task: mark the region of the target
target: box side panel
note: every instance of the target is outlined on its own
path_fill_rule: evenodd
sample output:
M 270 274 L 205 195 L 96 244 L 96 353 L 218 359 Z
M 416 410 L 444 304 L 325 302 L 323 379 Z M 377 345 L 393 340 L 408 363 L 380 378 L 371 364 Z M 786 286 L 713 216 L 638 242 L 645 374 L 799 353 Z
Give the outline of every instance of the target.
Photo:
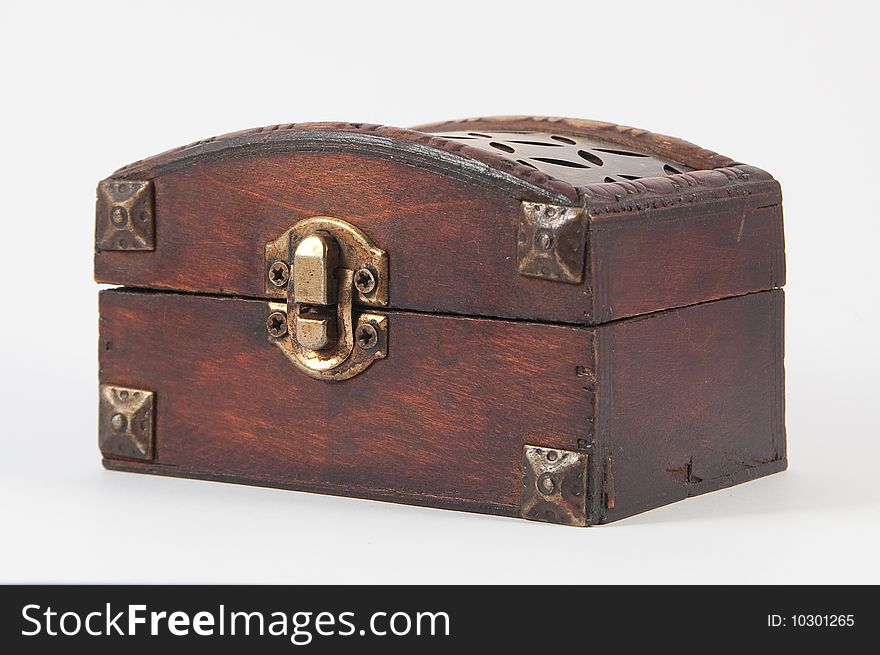
M 773 290 L 604 325 L 597 329 L 598 371 L 597 435 L 605 498 L 593 508 L 594 522 L 606 522 L 786 468 L 783 368 L 783 290 Z
M 593 398 L 582 382 L 592 365 L 592 333 L 590 329 L 516 322 L 389 312 L 389 355 L 355 378 L 337 384 L 314 380 L 299 372 L 266 337 L 267 304 L 262 301 L 111 289 L 101 293 L 100 382 L 149 390 L 155 393 L 155 448 L 152 462 L 106 458 L 107 467 L 316 491 L 510 515 L 519 513 L 522 447 L 526 442 L 564 449 L 590 448 Z
M 644 211 L 634 207 L 632 211 L 598 217 L 591 223 L 590 244 L 594 300 L 594 322 L 599 323 L 687 305 L 781 287 L 784 283 L 785 273 L 781 199 L 775 182 L 767 182 L 763 193 L 756 193 L 743 197 L 714 199 L 709 201 Z
M 270 152 L 246 157 L 228 151 L 151 178 L 154 189 L 155 250 L 148 251 L 118 251 L 97 249 L 94 270 L 98 282 L 136 287 L 265 298 L 265 245 L 303 219 L 321 215 L 343 219 L 365 232 L 390 257 L 390 306 L 400 309 L 575 323 L 589 323 L 591 300 L 589 283 L 567 284 L 518 274 L 517 247 L 521 201 L 500 188 L 489 189 L 426 169 L 359 152 L 327 152 Z

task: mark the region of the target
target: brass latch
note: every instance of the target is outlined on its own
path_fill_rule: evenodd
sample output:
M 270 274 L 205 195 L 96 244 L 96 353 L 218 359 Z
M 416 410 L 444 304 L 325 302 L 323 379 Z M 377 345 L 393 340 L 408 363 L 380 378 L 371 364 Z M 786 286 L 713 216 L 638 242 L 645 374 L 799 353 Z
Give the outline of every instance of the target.
M 388 317 L 371 312 L 356 311 L 358 306 L 381 307 L 388 305 L 388 258 L 384 251 L 375 247 L 365 234 L 347 222 L 329 217 L 313 217 L 299 222 L 281 236 L 266 245 L 265 288 L 268 295 L 287 299 L 286 303 L 270 302 L 267 323 L 269 341 L 279 347 L 296 366 L 311 377 L 329 381 L 345 380 L 363 371 L 374 361 L 385 357 L 387 352 Z

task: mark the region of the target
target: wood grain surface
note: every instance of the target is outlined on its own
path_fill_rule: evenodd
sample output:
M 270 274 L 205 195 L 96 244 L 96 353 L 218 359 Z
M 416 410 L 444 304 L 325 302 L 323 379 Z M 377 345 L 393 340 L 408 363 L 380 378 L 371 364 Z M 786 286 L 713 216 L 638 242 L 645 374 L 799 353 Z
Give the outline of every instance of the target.
M 785 283 L 785 272 L 781 201 L 777 190 L 771 186 L 760 193 L 722 198 L 706 203 L 677 205 L 650 210 L 611 212 L 595 216 L 590 225 L 591 272 L 594 308 L 591 318 L 594 323 L 603 323 L 622 318 L 780 287 Z
M 696 170 L 662 176 L 575 186 L 498 154 L 423 132 L 352 123 L 287 124 L 211 138 L 129 165 L 113 177 L 154 182 L 155 250 L 95 252 L 96 281 L 129 287 L 101 293 L 100 382 L 156 392 L 156 445 L 152 462 L 104 456 L 108 468 L 282 487 L 508 515 L 519 514 L 522 444 L 588 452 L 588 522 L 602 523 L 786 468 L 783 381 L 783 292 L 785 276 L 781 188 L 768 173 L 682 141 L 632 128 L 572 119 L 501 117 L 429 125 L 425 130 L 537 131 L 584 135 L 684 164 Z M 389 255 L 389 356 L 351 380 L 331 385 L 302 375 L 265 337 L 264 246 L 300 220 L 320 214 L 342 219 L 358 227 Z M 523 276 L 517 271 L 517 236 L 523 200 L 582 207 L 587 218 L 584 283 L 570 284 Z
M 353 379 L 332 385 L 303 375 L 265 337 L 266 302 L 252 300 L 110 290 L 101 293 L 100 382 L 151 389 L 156 394 L 156 455 L 153 463 L 108 459 L 109 467 L 279 486 L 516 515 L 519 507 L 522 444 L 531 443 L 569 449 L 591 446 L 592 391 L 585 389 L 578 367 L 592 367 L 592 330 L 521 322 L 389 313 L 389 355 Z
M 243 157 L 234 152 L 203 159 L 155 178 L 156 247 L 149 252 L 97 250 L 95 257 L 96 281 L 133 287 L 252 297 L 264 295 L 264 246 L 301 219 L 325 214 L 353 223 L 390 255 L 390 307 L 415 311 L 536 320 L 587 325 L 698 302 L 774 288 L 784 283 L 781 200 L 778 183 L 750 167 L 706 171 L 620 183 L 596 184 L 584 189 L 589 217 L 584 283 L 568 284 L 522 276 L 517 271 L 517 236 L 521 210 L 519 200 L 501 192 L 397 161 L 355 152 L 282 152 Z
M 576 323 L 589 322 L 590 286 L 562 284 L 518 275 L 516 255 L 520 206 L 517 199 L 430 171 L 366 154 L 299 152 L 201 161 L 188 168 L 155 178 L 156 248 L 151 252 L 98 251 L 94 260 L 98 282 L 148 288 L 257 297 L 264 296 L 264 246 L 302 219 L 323 214 L 343 219 L 364 231 L 377 245 L 390 254 L 390 307 L 417 311 L 549 320 Z
M 593 494 L 591 512 L 593 523 L 607 522 L 676 501 L 782 470 L 786 467 L 783 349 L 783 291 L 777 290 L 712 302 L 650 316 L 614 322 L 598 328 L 597 343 L 598 398 L 596 467 L 593 480 L 604 488 L 604 499 Z
M 523 443 L 589 452 L 588 506 L 591 524 L 603 523 L 785 468 L 783 405 L 781 291 L 764 292 L 616 322 L 593 328 L 390 312 L 389 356 L 352 380 L 332 385 L 299 373 L 265 337 L 266 305 L 263 301 L 109 289 L 101 293 L 101 382 L 150 389 L 156 393 L 156 454 L 153 463 L 107 457 L 108 468 L 264 485 L 517 516 L 521 481 L 520 456 Z

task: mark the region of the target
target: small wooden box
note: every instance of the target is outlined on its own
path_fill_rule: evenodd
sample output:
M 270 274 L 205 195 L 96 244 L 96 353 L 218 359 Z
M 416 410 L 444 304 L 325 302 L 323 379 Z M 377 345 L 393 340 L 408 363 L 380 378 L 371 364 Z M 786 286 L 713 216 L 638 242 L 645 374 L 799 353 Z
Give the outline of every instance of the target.
M 768 173 L 676 139 L 605 123 L 555 118 L 503 117 L 447 122 L 409 130 L 350 123 L 285 124 L 208 139 L 122 168 L 98 186 L 95 269 L 97 281 L 123 287 L 100 292 L 100 444 L 106 468 L 346 495 L 578 525 L 600 524 L 784 469 L 783 330 L 784 251 L 780 186 Z

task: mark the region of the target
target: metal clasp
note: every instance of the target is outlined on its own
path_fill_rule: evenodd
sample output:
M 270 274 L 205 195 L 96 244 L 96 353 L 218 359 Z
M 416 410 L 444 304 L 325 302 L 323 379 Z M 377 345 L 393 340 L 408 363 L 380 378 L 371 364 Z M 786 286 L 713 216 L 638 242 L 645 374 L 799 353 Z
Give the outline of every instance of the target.
M 388 317 L 377 313 L 357 310 L 358 306 L 381 307 L 388 305 L 388 258 L 384 251 L 376 247 L 364 233 L 345 221 L 328 217 L 313 217 L 299 222 L 281 236 L 266 245 L 265 287 L 267 295 L 286 299 L 285 303 L 269 302 L 267 324 L 268 338 L 302 371 L 314 378 L 329 381 L 339 381 L 353 377 L 387 354 Z

